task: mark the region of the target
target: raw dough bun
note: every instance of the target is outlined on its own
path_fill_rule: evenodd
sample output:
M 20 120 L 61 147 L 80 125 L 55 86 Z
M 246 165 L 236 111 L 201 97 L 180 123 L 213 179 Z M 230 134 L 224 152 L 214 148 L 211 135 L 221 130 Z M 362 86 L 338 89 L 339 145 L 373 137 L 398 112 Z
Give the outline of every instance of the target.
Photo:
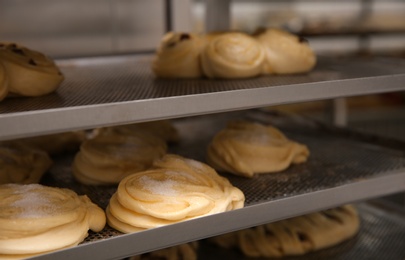
M 218 175 L 214 169 L 200 162 L 175 155 L 167 154 L 161 159 L 154 162 L 153 168 L 146 171 L 136 173 L 128 176 L 120 182 L 117 191 L 112 197 L 107 208 L 107 219 L 110 226 L 124 233 L 129 233 L 174 223 L 211 214 L 242 208 L 244 204 L 244 194 L 226 179 Z
M 15 141 L 5 141 L 0 143 L 0 184 L 13 183 L 25 184 L 38 183 L 42 176 L 51 166 L 52 162 L 47 153 L 43 151 L 36 149 Z
M 229 172 L 238 175 L 246 177 L 253 177 L 254 174 L 258 174 L 282 171 L 291 165 L 306 162 L 309 155 L 309 149 L 304 145 L 290 140 L 281 132 L 277 129 L 273 127 L 245 121 L 236 121 L 228 124 L 227 127 L 216 134 L 208 147 L 207 156 L 208 163 L 217 170 Z
M 0 61 L 0 101 L 4 99 L 7 96 L 8 92 L 8 80 L 5 68 L 4 67 Z
M 265 50 L 266 54 L 266 60 L 263 67 L 263 74 L 284 74 L 303 73 L 312 70 L 316 63 L 316 57 L 309 45 L 305 40 L 287 32 L 277 29 L 267 29 L 259 31 L 255 34 L 255 38 L 261 43 Z
M 83 184 L 96 185 L 104 185 L 117 184 L 125 177 L 133 173 L 145 170 L 149 168 L 154 160 L 161 157 L 166 153 L 167 147 L 166 143 L 161 139 L 140 131 L 136 133 L 135 132 L 130 135 L 124 135 L 118 134 L 113 131 L 102 131 L 94 138 L 86 141 L 82 143 L 80 150 L 75 157 L 73 164 L 73 174 L 76 179 Z
M 226 33 L 211 38 L 202 52 L 201 57 L 203 71 L 206 76 L 210 78 L 226 78 L 228 79 L 254 77 L 261 73 L 263 64 L 265 59 L 265 52 L 259 43 L 252 37 L 242 33 L 232 32 L 230 33 Z
M 198 241 L 188 243 L 179 245 L 155 251 L 150 252 L 140 255 L 134 256 L 129 258 L 129 260 L 158 260 L 156 259 L 165 260 L 197 260 Z
M 160 120 L 158 121 L 154 121 L 138 123 L 118 126 L 110 127 L 105 128 L 100 130 L 114 131 L 119 134 L 130 135 L 135 132 L 135 134 L 140 131 L 153 135 L 162 139 L 167 142 L 179 142 L 179 135 L 177 130 L 172 124 L 169 120 Z
M 9 90 L 10 94 L 14 94 L 20 96 L 41 96 L 53 92 L 60 84 L 64 79 L 64 77 L 56 65 L 52 60 L 41 53 L 13 43 L 0 43 L 0 61 L 5 67 L 9 83 Z
M 152 69 L 156 76 L 166 78 L 197 78 L 202 76 L 202 73 L 200 61 L 200 57 L 201 49 L 204 45 L 204 41 L 197 35 L 188 33 L 183 33 L 167 32 L 164 36 L 157 51 L 152 65 Z
M 0 259 L 26 257 L 77 245 L 87 237 L 89 228 L 96 232 L 103 230 L 106 220 L 104 211 L 96 205 L 92 203 L 87 196 L 79 196 L 73 191 L 66 189 L 55 188 L 34 184 L 27 185 L 8 184 L 4 185 L 0 185 L 0 207 L 2 210 L 0 212 Z
M 230 233 L 210 239 L 213 242 L 225 248 L 229 248 L 238 247 L 246 256 L 253 257 L 280 257 L 296 255 L 302 255 L 307 253 L 336 245 L 354 236 L 359 231 L 360 222 L 357 211 L 353 205 L 347 205 L 336 208 L 293 218 Z
M 27 138 L 19 139 L 19 141 L 30 146 L 44 151 L 51 155 L 59 154 L 65 152 L 73 151 L 77 150 L 82 142 L 86 139 L 86 135 L 84 131 L 76 131 L 74 132 L 70 132 L 54 134 L 42 136 L 31 137 Z

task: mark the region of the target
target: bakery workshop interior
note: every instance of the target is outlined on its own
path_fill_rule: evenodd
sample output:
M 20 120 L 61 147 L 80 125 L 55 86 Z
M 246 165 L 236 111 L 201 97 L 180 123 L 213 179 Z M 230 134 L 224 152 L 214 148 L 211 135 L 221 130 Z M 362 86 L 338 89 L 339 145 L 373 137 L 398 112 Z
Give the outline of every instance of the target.
M 405 218 L 405 2 L 401 0 L 322 1 L 318 0 L 70 0 L 0 0 L 0 259 L 157 259 L 178 260 L 215 259 L 405 259 Z

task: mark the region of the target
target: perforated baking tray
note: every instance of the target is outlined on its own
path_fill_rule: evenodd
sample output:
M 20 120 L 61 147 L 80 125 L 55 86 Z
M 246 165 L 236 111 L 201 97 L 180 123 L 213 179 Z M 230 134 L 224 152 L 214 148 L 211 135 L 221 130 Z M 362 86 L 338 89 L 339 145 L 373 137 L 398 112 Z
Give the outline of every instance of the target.
M 237 112 L 186 118 L 175 120 L 175 124 L 179 131 L 181 138 L 179 143 L 170 147 L 170 152 L 199 160 L 204 162 L 207 144 L 219 129 L 223 128 L 230 119 L 247 119 L 274 124 L 284 131 L 289 138 L 307 144 L 311 152 L 310 160 L 306 164 L 295 165 L 280 173 L 257 176 L 251 179 L 221 173 L 244 192 L 246 199 L 245 208 L 195 219 L 133 234 L 123 234 L 108 227 L 98 234 L 91 233 L 82 245 L 41 257 L 45 259 L 70 259 L 72 255 L 83 258 L 112 259 L 124 257 L 232 231 L 340 205 L 389 194 L 405 190 L 405 155 L 403 151 L 382 146 L 372 143 L 361 141 L 357 135 L 352 136 L 348 133 L 332 133 L 305 119 L 273 115 L 255 110 Z M 86 194 L 101 207 L 105 208 L 116 187 L 95 187 L 78 184 L 71 176 L 71 165 L 74 154 L 68 154 L 55 159 L 55 163 L 49 174 L 43 179 L 43 184 L 73 189 L 80 194 Z
M 146 55 L 117 57 L 63 60 L 58 62 L 66 78 L 56 93 L 36 98 L 11 98 L 0 102 L 0 140 L 72 130 L 89 128 L 104 125 L 121 124 L 165 118 L 169 118 L 245 109 L 263 106 L 364 94 L 405 90 L 405 67 L 397 60 L 386 60 L 370 59 L 356 60 L 320 58 L 316 68 L 308 74 L 279 76 L 265 76 L 241 80 L 211 80 L 207 79 L 177 80 L 156 79 L 150 69 L 152 56 Z

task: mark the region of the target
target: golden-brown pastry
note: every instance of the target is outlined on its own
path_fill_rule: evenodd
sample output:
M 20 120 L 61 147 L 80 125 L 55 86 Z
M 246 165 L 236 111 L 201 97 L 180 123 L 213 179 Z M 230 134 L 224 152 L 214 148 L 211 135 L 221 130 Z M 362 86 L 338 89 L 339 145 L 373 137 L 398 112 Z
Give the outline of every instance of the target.
M 31 137 L 21 139 L 17 140 L 30 146 L 44 151 L 51 155 L 59 154 L 65 152 L 74 151 L 78 149 L 80 145 L 86 138 L 85 131 L 77 131 L 73 132 L 68 132 L 48 135 Z
M 171 123 L 169 120 L 157 120 L 159 121 L 154 121 L 138 123 L 111 127 L 102 128 L 100 131 L 113 131 L 119 134 L 128 135 L 142 131 L 148 134 L 150 134 L 160 138 L 167 142 L 175 142 L 179 141 L 179 134 L 177 130 Z
M 8 92 L 8 80 L 6 72 L 4 67 L 0 61 L 0 101 L 2 100 L 7 96 Z
M 223 248 L 239 248 L 246 256 L 253 257 L 280 257 L 296 255 L 302 255 L 307 253 L 336 245 L 352 237 L 358 232 L 360 224 L 358 213 L 354 206 L 348 205 L 336 208 L 292 218 L 239 231 L 234 232 L 209 239 Z
M 171 154 L 167 154 L 162 159 L 155 161 L 151 169 L 133 174 L 128 176 L 121 181 L 116 192 L 112 197 L 106 211 L 108 224 L 112 227 L 124 233 L 129 233 L 179 222 L 193 218 L 240 208 L 244 206 L 244 194 L 226 179 L 218 175 L 214 169 L 200 162 Z
M 50 167 L 52 162 L 47 153 L 41 150 L 33 148 L 16 141 L 5 141 L 0 143 L 0 184 L 13 183 L 25 184 L 38 183 L 41 178 Z
M 285 31 L 278 29 L 267 29 L 265 30 L 261 30 L 255 33 L 255 37 L 262 45 L 266 53 L 266 60 L 263 67 L 263 74 L 282 74 L 303 73 L 312 70 L 316 63 L 316 57 L 309 45 L 305 40 Z
M 134 256 L 129 258 L 129 260 L 158 260 L 156 259 L 165 260 L 197 260 L 198 241 L 188 243 L 179 245 L 150 252 L 140 255 Z
M 60 84 L 64 79 L 64 77 L 57 66 L 52 60 L 41 53 L 13 43 L 0 43 L 0 62 L 4 65 L 7 75 L 9 83 L 9 93 L 20 96 L 41 96 L 53 92 Z
M 0 259 L 19 258 L 24 258 L 65 248 L 74 246 L 83 241 L 88 234 L 88 230 L 90 229 L 96 232 L 101 231 L 105 227 L 106 220 L 104 211 L 96 205 L 86 196 L 79 196 L 71 190 L 44 186 L 37 184 L 24 185 L 12 184 L 0 185 L 0 227 Z
M 200 61 L 200 53 L 203 46 L 204 42 L 198 35 L 189 33 L 168 32 L 164 36 L 158 48 L 152 65 L 152 69 L 156 76 L 166 78 L 197 78 L 202 76 L 202 73 Z
M 212 78 L 226 78 L 228 79 L 254 77 L 260 74 L 265 60 L 265 54 L 264 50 L 258 42 L 252 37 L 246 34 L 235 32 L 229 32 L 211 38 L 202 52 L 201 57 L 202 66 L 205 76 Z
M 73 175 L 81 183 L 92 185 L 102 185 L 117 184 L 125 177 L 130 174 L 144 170 L 150 167 L 155 159 L 162 157 L 166 153 L 167 147 L 165 141 L 152 135 L 145 133 L 141 131 L 127 135 L 118 134 L 113 131 L 102 131 L 94 138 L 86 141 L 82 143 L 80 150 L 76 155 L 73 164 Z
M 207 152 L 207 160 L 210 165 L 218 170 L 227 172 L 246 177 L 253 177 L 254 174 L 258 174 L 282 171 L 291 165 L 305 162 L 309 155 L 309 150 L 305 145 L 289 140 L 284 134 L 274 127 L 246 121 L 236 121 L 228 124 L 226 128 L 217 133 L 209 144 Z

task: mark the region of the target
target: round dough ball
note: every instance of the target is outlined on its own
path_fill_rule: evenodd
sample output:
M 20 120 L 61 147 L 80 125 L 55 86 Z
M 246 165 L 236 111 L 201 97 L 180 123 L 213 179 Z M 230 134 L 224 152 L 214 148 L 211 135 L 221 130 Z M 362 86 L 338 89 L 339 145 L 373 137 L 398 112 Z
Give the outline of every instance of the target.
M 206 215 L 242 208 L 245 200 L 243 193 L 226 179 L 220 176 L 209 166 L 194 160 L 184 158 L 176 155 L 169 154 L 156 161 L 151 169 L 133 174 L 128 176 L 121 181 L 116 192 L 111 199 L 107 211 L 108 224 L 121 232 L 129 233 L 174 223 Z
M 7 75 L 9 83 L 9 93 L 20 96 L 41 96 L 55 91 L 56 89 L 64 79 L 64 77 L 53 60 L 52 60 L 41 53 L 13 43 L 0 43 L 0 62 L 4 65 Z
M 0 207 L 2 210 L 0 212 L 0 259 L 9 257 L 11 258 L 26 257 L 77 245 L 88 235 L 88 230 L 90 229 L 96 232 L 101 231 L 105 227 L 106 220 L 104 211 L 96 205 L 86 196 L 79 196 L 72 190 L 49 187 L 37 184 L 24 185 L 10 184 L 0 185 Z
M 210 78 L 225 78 L 229 79 L 254 77 L 261 73 L 263 64 L 265 59 L 265 52 L 259 43 L 252 37 L 242 33 L 233 32 L 229 33 L 225 33 L 211 38 L 202 52 L 201 57 L 203 71 L 206 76 Z
M 7 76 L 6 71 L 3 65 L 0 60 L 0 101 L 4 99 L 7 96 L 8 92 L 8 80 Z
M 316 63 L 316 57 L 309 45 L 305 40 L 285 31 L 277 29 L 266 29 L 255 33 L 254 36 L 263 47 L 266 53 L 266 60 L 263 67 L 263 74 L 284 74 L 303 73 L 312 70 Z
M 131 135 L 126 135 L 118 134 L 111 130 L 100 131 L 97 136 L 82 143 L 80 150 L 76 155 L 73 164 L 73 175 L 80 183 L 91 185 L 106 185 L 117 184 L 125 177 L 133 173 L 148 169 L 152 164 L 154 160 L 163 156 L 167 150 L 167 146 L 164 140 L 141 131 L 132 133 Z
M 48 155 L 48 154 L 41 150 L 33 148 L 16 141 L 5 141 L 0 143 L 0 184 L 14 183 L 25 184 L 38 183 L 41 178 L 50 167 L 52 165 L 52 161 Z
M 282 171 L 291 165 L 305 162 L 309 155 L 309 151 L 306 146 L 290 140 L 281 132 L 277 129 L 273 127 L 245 121 L 230 122 L 226 128 L 217 133 L 209 144 L 207 154 L 207 160 L 210 165 L 218 170 L 227 172 L 246 177 L 253 177 L 254 174 L 259 174 Z
M 158 48 L 152 65 L 152 69 L 156 76 L 164 78 L 197 78 L 202 76 L 202 72 L 200 62 L 200 56 L 201 50 L 204 44 L 203 40 L 195 34 L 187 33 L 168 32 L 164 36 Z

